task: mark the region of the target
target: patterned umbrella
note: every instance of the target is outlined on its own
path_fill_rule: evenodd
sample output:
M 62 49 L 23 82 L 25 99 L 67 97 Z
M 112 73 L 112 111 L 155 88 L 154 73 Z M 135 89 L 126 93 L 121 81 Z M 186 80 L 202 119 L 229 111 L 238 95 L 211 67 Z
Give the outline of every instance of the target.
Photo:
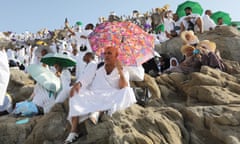
M 225 24 L 230 25 L 231 23 L 231 18 L 229 14 L 225 12 L 221 11 L 216 11 L 218 12 L 214 12 L 211 16 L 211 17 L 217 25 L 218 21 L 218 18 L 222 18 L 224 23 Z
M 106 22 L 99 24 L 89 36 L 89 40 L 92 48 L 95 53 L 100 56 L 104 53 L 104 48 L 108 46 L 112 46 L 120 49 L 119 52 L 119 59 L 124 63 L 122 64 L 136 66 L 140 65 L 153 57 L 154 40 L 153 36 L 149 34 L 142 29 L 138 26 L 137 25 L 130 22 L 119 22 L 113 21 L 115 22 Z
M 197 2 L 193 1 L 186 1 L 178 5 L 176 12 L 177 13 L 179 17 L 185 16 L 185 9 L 186 7 L 190 7 L 192 9 L 192 13 L 198 14 L 202 15 L 203 11 L 203 9 L 201 5 Z

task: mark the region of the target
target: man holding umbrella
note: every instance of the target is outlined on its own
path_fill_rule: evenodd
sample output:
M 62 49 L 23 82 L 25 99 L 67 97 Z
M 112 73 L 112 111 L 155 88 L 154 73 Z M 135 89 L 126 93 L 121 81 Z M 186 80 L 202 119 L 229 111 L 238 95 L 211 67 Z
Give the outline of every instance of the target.
M 112 46 L 110 46 L 105 48 L 104 55 L 104 66 L 100 67 L 96 72 L 96 74 L 92 82 L 92 85 L 88 88 L 84 87 L 84 83 L 80 82 L 72 88 L 72 93 L 70 94 L 69 107 L 70 107 L 69 112 L 69 119 L 71 122 L 72 128 L 71 126 L 71 131 L 69 135 L 65 141 L 65 143 L 71 143 L 77 140 L 79 136 L 77 130 L 77 126 L 79 122 L 84 116 L 88 116 L 90 113 L 100 111 L 108 111 L 108 114 L 112 114 L 118 110 L 124 109 L 128 107 L 136 102 L 135 96 L 132 90 L 129 85 L 129 74 L 123 67 L 121 63 L 118 59 L 118 49 Z

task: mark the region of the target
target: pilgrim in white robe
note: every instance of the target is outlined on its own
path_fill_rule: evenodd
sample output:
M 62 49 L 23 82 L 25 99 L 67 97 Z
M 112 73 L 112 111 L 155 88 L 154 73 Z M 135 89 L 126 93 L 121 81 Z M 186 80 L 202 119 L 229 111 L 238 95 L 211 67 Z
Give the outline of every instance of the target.
M 204 31 L 209 31 L 211 29 L 215 29 L 216 25 L 214 21 L 212 21 L 214 20 L 210 18 L 209 15 L 205 14 L 202 18 L 203 19 L 203 23 Z
M 190 20 L 194 25 L 194 31 L 201 29 L 198 27 L 196 27 L 196 22 L 198 18 L 200 18 L 202 22 L 202 17 L 198 14 L 191 14 L 187 16 L 183 16 L 180 20 L 183 25 L 184 25 L 186 31 L 187 29 L 188 31 L 189 23 L 189 22 L 185 19 L 190 18 Z M 203 27 L 202 28 L 203 30 Z
M 136 103 L 136 99 L 133 90 L 129 86 L 124 88 L 120 89 L 118 84 L 120 76 L 119 77 L 118 70 L 115 68 L 108 76 L 105 69 L 103 65 L 96 71 L 96 75 L 93 80 L 90 87 L 82 87 L 79 92 L 74 95 L 69 101 L 69 120 L 71 117 L 78 116 L 85 116 L 91 113 L 101 111 L 105 111 L 107 110 L 110 115 L 119 110 L 125 109 L 135 103 Z M 127 81 L 129 81 L 129 74 L 124 68 L 123 70 L 124 76 Z
M 86 66 L 82 72 L 79 76 L 76 82 L 80 82 L 82 84 L 82 88 L 89 88 L 89 87 L 91 84 L 95 76 L 97 68 L 97 63 L 93 60 L 89 62 Z
M 88 37 L 88 35 L 93 31 L 91 30 L 86 30 L 82 31 L 81 33 L 79 33 L 77 41 L 77 47 L 79 51 L 77 59 L 79 60 L 77 60 L 76 71 L 76 75 L 77 79 L 78 79 L 80 75 L 83 71 L 86 65 L 86 64 L 83 60 L 84 55 L 88 52 L 92 52 L 92 50 L 88 39 L 82 38 L 80 37 L 83 36 Z M 82 45 L 83 47 L 86 46 L 86 50 L 82 51 L 80 48 Z
M 58 93 L 56 98 L 55 103 L 63 103 L 68 96 L 69 96 L 69 92 L 71 87 L 70 88 L 71 78 L 71 74 L 68 69 L 63 69 L 60 77 L 61 85 L 61 89 Z
M 38 106 L 42 107 L 44 111 L 44 113 L 48 113 L 52 107 L 55 103 L 55 93 L 52 93 L 46 89 L 38 83 L 37 82 L 34 88 L 33 95 L 33 97 L 32 102 Z
M 0 49 L 0 58 L 1 58 L 0 63 L 0 105 L 3 105 L 4 101 L 5 94 L 6 94 L 8 84 L 10 76 L 10 74 L 8 60 L 7 53 L 6 55 L 5 49 L 1 49 L 3 50 Z

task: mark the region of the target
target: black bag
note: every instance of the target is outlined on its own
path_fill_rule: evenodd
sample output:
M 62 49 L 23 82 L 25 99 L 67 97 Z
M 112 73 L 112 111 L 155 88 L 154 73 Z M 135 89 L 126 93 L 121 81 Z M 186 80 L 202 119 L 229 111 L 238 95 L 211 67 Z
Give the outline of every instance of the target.
M 87 46 L 85 45 L 81 45 L 80 47 L 80 51 L 83 52 L 85 52 L 87 50 Z
M 144 107 L 148 104 L 149 98 L 149 91 L 147 87 L 133 87 L 133 91 L 134 91 L 137 102 L 137 104 L 138 104 Z
M 194 24 L 190 21 L 188 21 L 188 29 L 186 30 L 190 30 L 194 31 Z

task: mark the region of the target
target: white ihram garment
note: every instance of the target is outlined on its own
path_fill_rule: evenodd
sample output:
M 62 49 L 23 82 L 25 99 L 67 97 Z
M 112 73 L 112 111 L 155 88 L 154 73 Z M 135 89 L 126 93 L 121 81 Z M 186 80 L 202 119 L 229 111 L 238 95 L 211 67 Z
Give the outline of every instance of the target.
M 207 16 L 206 14 L 201 18 L 203 19 L 203 23 L 204 31 L 209 31 L 211 27 L 213 30 L 216 26 L 215 21 L 214 23 L 213 19 L 210 18 L 208 14 Z
M 0 48 L 0 59 L 1 57 L 0 64 L 0 105 L 3 105 L 4 99 L 6 93 L 9 80 L 10 74 L 8 62 L 8 58 L 6 53 L 4 48 L 3 50 L 2 48 L 2 51 Z
M 38 83 L 37 82 L 34 88 L 34 92 L 33 90 L 34 96 L 32 102 L 38 106 L 42 107 L 44 109 L 44 113 L 48 113 L 54 104 L 55 102 L 55 98 L 54 94 L 52 94 L 50 95 L 49 91 L 43 87 Z
M 118 85 L 119 79 L 120 77 L 116 68 L 113 70 L 111 74 L 107 75 L 104 66 L 103 66 L 96 71 L 96 75 L 94 79 L 90 88 L 84 88 L 80 89 L 79 93 L 76 93 L 69 101 L 70 110 L 69 111 L 69 118 L 76 116 L 85 116 L 93 112 L 109 110 L 109 114 L 111 114 L 118 110 L 124 109 L 130 106 L 136 102 L 135 96 L 132 89 L 130 87 L 126 87 L 121 89 L 119 89 Z M 128 72 L 124 69 L 124 75 L 127 81 L 129 81 L 129 76 Z
M 92 61 L 88 63 L 82 72 L 79 76 L 77 80 L 77 82 L 80 82 L 82 86 L 82 88 L 89 88 L 89 87 L 91 84 L 95 76 L 97 68 L 97 64 L 93 59 Z
M 70 90 L 71 86 L 70 88 L 71 78 L 71 74 L 68 69 L 63 69 L 60 77 L 61 83 L 61 89 L 58 94 L 56 98 L 55 103 L 63 103 L 65 100 L 69 95 Z
M 188 28 L 189 23 L 188 22 L 186 19 L 188 17 L 192 18 L 190 20 L 195 26 L 196 24 L 196 22 L 199 17 L 202 21 L 202 17 L 198 14 L 190 14 L 190 15 L 182 17 L 180 20 L 183 24 L 185 28 L 186 31 Z M 197 30 L 201 28 L 195 27 L 196 30 L 197 28 Z

